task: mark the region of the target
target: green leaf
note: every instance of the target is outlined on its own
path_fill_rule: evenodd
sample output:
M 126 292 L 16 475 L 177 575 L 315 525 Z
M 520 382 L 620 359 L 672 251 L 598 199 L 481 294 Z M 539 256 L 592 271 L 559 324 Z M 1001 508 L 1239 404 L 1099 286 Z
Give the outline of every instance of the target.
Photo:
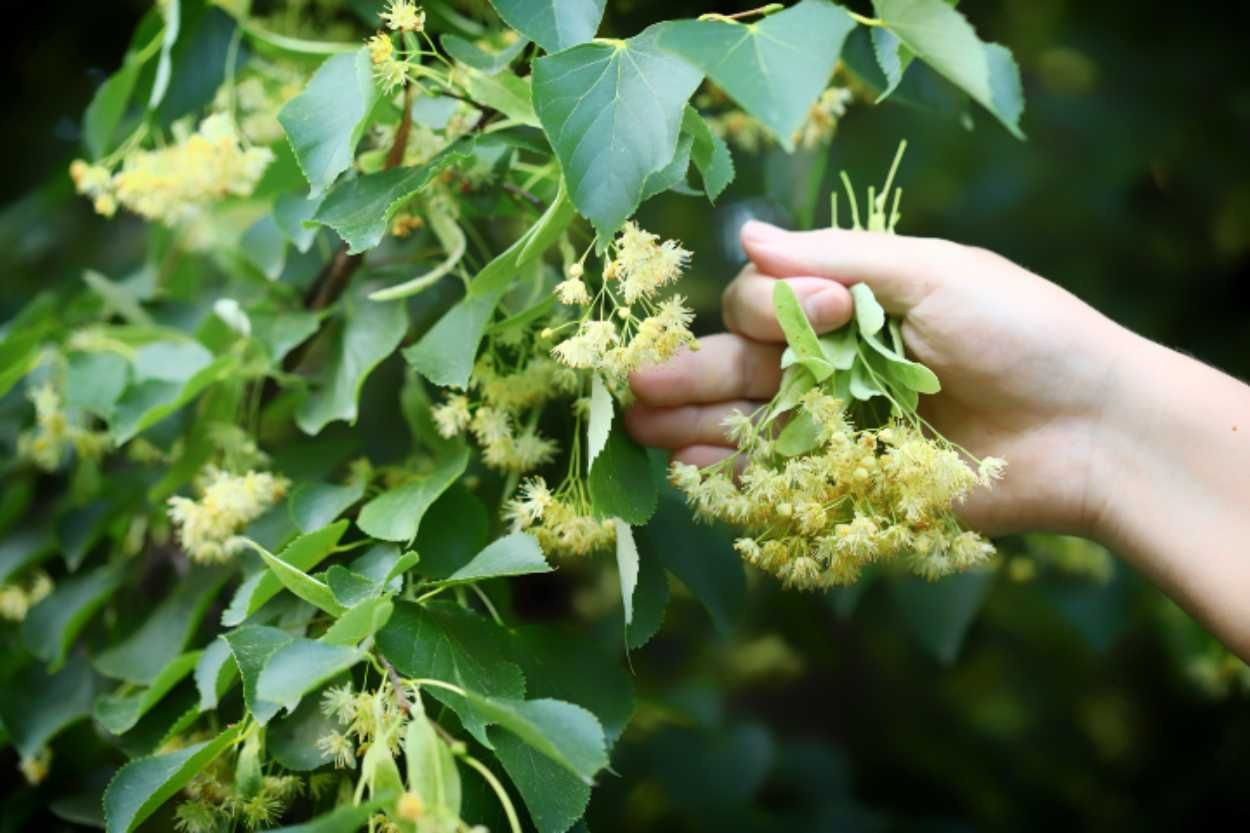
M 318 696 L 305 696 L 293 713 L 273 719 L 267 726 L 265 732 L 266 748 L 272 759 L 287 769 L 298 772 L 306 772 L 331 763 L 333 757 L 323 753 L 316 745 L 319 739 L 332 731 L 341 731 L 342 727 L 332 715 L 328 716 L 322 713 Z
M 591 469 L 595 460 L 606 445 L 614 417 L 614 402 L 599 374 L 593 374 L 592 380 L 588 424 L 587 429 L 587 473 Z
M 20 755 L 26 759 L 33 759 L 61 731 L 80 720 L 90 716 L 98 685 L 98 681 L 87 660 L 76 654 L 56 673 L 50 674 L 38 663 L 32 664 L 17 676 L 6 681 L 5 695 L 0 698 L 0 717 Z
M 130 833 L 168 799 L 172 797 L 209 763 L 234 742 L 238 734 L 238 726 L 227 729 L 211 740 L 189 746 L 173 752 L 136 759 L 121 768 L 107 787 L 103 799 L 107 833 Z
M 467 295 L 454 306 L 416 343 L 403 351 L 404 358 L 430 382 L 443 387 L 466 388 L 482 336 L 503 294 L 515 279 L 519 269 L 539 256 L 562 234 L 572 220 L 575 213 L 562 184 L 558 195 L 535 225 L 479 272 L 471 282 Z
M 735 176 L 735 168 L 730 150 L 724 139 L 714 133 L 698 111 L 688 105 L 683 112 L 682 131 L 692 138 L 690 156 L 703 179 L 704 190 L 710 202 L 714 203 Z
M 287 562 L 275 556 L 261 547 L 257 551 L 266 565 L 284 587 L 300 598 L 334 617 L 341 615 L 346 610 L 334 597 L 334 595 L 326 584 Z
M 862 357 L 858 357 L 853 366 L 849 378 L 849 392 L 851 396 L 860 401 L 866 401 L 874 397 L 883 395 L 884 391 L 877 381 L 866 363 Z
M 142 66 L 140 62 L 128 55 L 123 65 L 106 80 L 96 91 L 84 114 L 82 139 L 92 159 L 97 160 L 108 154 L 112 147 L 112 137 L 125 112 Z
M 67 358 L 65 392 L 66 406 L 79 409 L 108 420 L 126 385 L 129 369 L 125 359 L 115 353 L 93 353 L 71 352 Z
M 633 620 L 626 627 L 626 644 L 628 649 L 635 650 L 645 645 L 660 630 L 669 598 L 669 591 L 667 575 L 659 559 L 651 554 L 644 558 L 640 553 L 638 580 L 633 594 L 634 602 Z M 603 713 L 591 706 L 604 722 L 609 738 L 613 737 L 612 726 Z M 579 702 L 576 698 L 565 698 Z
M 277 228 L 296 249 L 303 253 L 309 251 L 316 237 L 317 229 L 314 225 L 304 225 L 313 218 L 320 207 L 324 198 L 311 199 L 290 194 L 279 196 L 275 202 L 272 216 Z
M 643 564 L 651 557 L 658 559 L 691 593 L 706 608 L 719 632 L 727 633 L 740 618 L 745 605 L 746 581 L 742 560 L 733 549 L 727 528 L 720 526 L 691 525 L 688 511 L 681 497 L 670 489 L 666 493 L 650 523 L 638 534 L 642 542 Z
M 616 554 L 618 573 L 624 613 L 625 626 L 629 626 L 633 619 L 633 600 L 638 581 L 639 565 L 639 554 L 631 526 L 616 517 L 613 521 L 616 533 Z
M 400 207 L 429 184 L 436 175 L 454 163 L 470 158 L 474 144 L 470 139 L 451 144 L 424 164 L 412 167 L 398 167 L 370 174 L 360 175 L 339 184 L 328 193 L 313 217 L 313 221 L 333 229 L 349 244 L 349 253 L 359 253 L 377 246 L 385 234 L 391 220 Z
M 774 283 L 773 300 L 774 311 L 794 357 L 794 361 L 811 372 L 817 382 L 822 381 L 832 374 L 833 367 L 826 358 L 817 336 L 801 306 L 793 289 L 788 283 L 779 280 Z
M 444 579 L 456 572 L 489 543 L 492 520 L 483 502 L 459 483 L 450 488 L 429 509 L 430 516 L 445 519 L 441 524 L 425 524 L 420 528 L 416 541 L 416 549 L 425 554 L 416 568 L 422 575 L 435 579 Z
M 289 500 L 290 511 L 297 527 L 305 533 L 317 530 L 331 523 L 364 495 L 364 482 L 355 482 L 343 485 L 320 483 L 301 483 L 292 490 Z
M 369 301 L 366 288 L 354 287 L 344 297 L 343 320 L 333 338 L 331 358 L 314 380 L 317 385 L 300 405 L 295 417 L 297 425 L 307 434 L 316 435 L 330 422 L 341 420 L 354 425 L 358 412 L 357 402 L 365 380 L 375 367 L 398 347 L 408 327 L 406 308 L 403 304 L 382 304 Z
M 850 370 L 857 354 L 857 330 L 849 325 L 821 336 L 819 340 L 824 357 L 836 370 Z
M 679 59 L 658 47 L 654 28 L 624 42 L 584 44 L 537 60 L 533 66 L 533 98 L 535 109 L 558 158 L 574 205 L 595 226 L 601 242 L 610 238 L 639 205 L 648 176 L 670 164 L 674 156 L 686 102 L 701 81 L 701 74 Z
M 864 341 L 880 356 L 885 359 L 891 380 L 917 393 L 935 394 L 941 391 L 939 378 L 925 365 L 907 359 L 901 356 L 874 336 L 865 336 Z
M 599 718 L 609 743 L 615 742 L 623 732 L 633 712 L 633 679 L 622 663 L 619 652 L 595 638 L 596 634 L 579 629 L 529 625 L 515 629 L 513 656 L 525 674 L 528 697 L 564 700 L 587 709 Z
M 536 829 L 541 833 L 564 833 L 584 814 L 590 798 L 591 787 L 576 776 L 514 735 L 496 730 L 491 733 L 496 756 L 523 799 Z
M 326 60 L 313 76 L 304 90 L 283 107 L 278 116 L 300 168 L 310 185 L 309 197 L 315 199 L 322 195 L 340 174 L 351 166 L 355 149 L 378 97 L 367 47 L 354 52 L 335 55 Z
M 244 701 L 248 710 L 261 725 L 268 723 L 281 708 L 282 704 L 262 699 L 257 692 L 258 680 L 267 662 L 278 650 L 294 641 L 294 637 L 284 631 L 272 627 L 249 625 L 223 635 L 229 644 L 243 682 Z
M 933 583 L 910 576 L 893 581 L 890 585 L 892 596 L 902 617 L 925 652 L 943 664 L 948 665 L 956 659 L 966 634 L 982 604 L 994 577 L 993 571 L 970 571 L 949 576 Z
M 324 528 L 298 537 L 285 547 L 277 556 L 282 561 L 300 570 L 309 571 L 331 554 L 349 525 L 348 521 L 342 520 Z M 227 609 L 222 616 L 222 625 L 235 626 L 257 610 L 282 588 L 282 584 L 272 571 L 265 569 L 254 574 L 241 584 Z
M 667 190 L 685 186 L 686 179 L 689 168 L 691 148 L 693 140 L 691 136 L 681 133 L 678 139 L 678 143 L 671 162 L 661 169 L 649 175 L 645 180 L 641 200 L 645 201 Z
M 507 117 L 519 123 L 533 127 L 540 127 L 539 122 L 533 108 L 530 78 L 522 78 L 507 70 L 491 75 L 469 69 L 464 71 L 464 82 L 471 98 L 475 101 L 497 110 Z
M 857 283 L 850 287 L 850 291 L 854 304 L 855 318 L 860 334 L 866 336 L 876 335 L 884 327 L 886 319 L 884 310 L 876 298 L 870 287 L 864 283 Z
M 179 410 L 209 386 L 228 377 L 237 368 L 234 356 L 225 355 L 217 358 L 182 383 L 155 379 L 151 379 L 131 385 L 118 401 L 110 419 L 109 427 L 114 443 L 120 445 Z
M 290 351 L 313 335 L 320 328 L 321 316 L 317 312 L 300 310 L 276 312 L 260 311 L 250 313 L 253 338 L 264 346 L 270 360 L 275 365 L 279 365 Z
M 1018 69 L 1009 51 L 1000 45 L 981 41 L 963 14 L 943 0 L 873 0 L 876 15 L 907 49 L 968 94 L 992 114 L 1017 138 L 1025 138 L 1018 124 L 1024 108 L 1022 86 Z M 906 66 L 906 53 L 899 55 L 899 77 Z M 880 62 L 882 49 L 889 44 L 874 42 Z
M 181 0 L 170 0 L 163 10 L 165 20 L 159 56 L 155 74 L 149 94 L 148 109 L 153 111 L 161 104 L 169 85 L 172 68 L 171 54 L 178 39 L 181 26 Z
M 557 52 L 586 42 L 594 38 L 603 15 L 606 0 L 491 0 L 492 4 L 505 23 L 536 43 L 549 53 Z
M 387 795 L 358 805 L 345 804 L 308 822 L 296 825 L 273 829 L 267 833 L 357 833 L 377 810 L 394 801 L 395 797 Z
M 94 546 L 104 535 L 117 507 L 112 501 L 106 498 L 98 498 L 90 501 L 84 505 L 67 509 L 56 521 L 56 532 L 67 567 L 72 571 L 76 571 Z
M 338 603 L 346 607 L 351 607 L 365 600 L 378 597 L 383 592 L 383 582 L 360 574 L 341 565 L 333 565 L 324 573 L 325 581 Z M 394 548 L 397 555 L 399 548 Z
M 59 669 L 78 634 L 92 616 L 119 587 L 125 574 L 124 563 L 118 562 L 97 569 L 89 573 L 62 581 L 51 594 L 29 611 L 22 625 L 22 640 L 28 651 L 48 664 L 51 670 Z
M 594 775 L 608 764 L 604 734 L 601 724 L 591 712 L 577 705 L 554 699 L 522 700 L 483 696 L 470 691 L 470 699 L 474 706 L 487 720 L 510 732 L 587 784 L 592 784 Z
M 55 551 L 58 541 L 46 525 L 40 525 L 6 533 L 0 541 L 0 583 L 6 582 L 26 569 L 44 560 Z
M 448 747 L 436 734 L 434 726 L 421 709 L 422 705 L 419 700 L 414 707 L 414 715 L 407 728 L 404 749 L 408 789 L 420 796 L 429 808 L 441 808 L 459 817 L 461 795 L 459 774 L 453 757 Z
M 320 686 L 364 659 L 365 654 L 353 647 L 302 638 L 298 638 L 279 647 L 270 655 L 257 679 L 255 694 L 257 699 L 278 704 L 293 712 L 306 692 Z
M 377 597 L 362 600 L 350 608 L 333 623 L 320 638 L 321 642 L 332 645 L 355 645 L 378 632 L 388 621 L 393 612 L 394 604 L 389 598 Z
M 218 636 L 202 650 L 194 672 L 194 679 L 199 696 L 199 711 L 206 711 L 216 707 L 222 695 L 233 685 L 237 672 L 237 665 L 233 660 L 230 645 L 224 637 Z
M 88 269 L 82 275 L 84 281 L 88 286 L 102 301 L 106 311 L 121 317 L 129 324 L 139 326 L 149 326 L 153 324 L 152 319 L 142 307 L 133 287 L 124 283 L 111 281 L 101 273 Z
M 493 75 L 508 67 L 515 58 L 521 54 L 530 42 L 528 38 L 518 37 L 510 44 L 497 52 L 487 52 L 471 42 L 454 34 L 444 34 L 439 40 L 448 54 L 455 60 L 482 73 Z
M 122 734 L 135 726 L 141 717 L 153 708 L 185 677 L 193 671 L 200 657 L 199 650 L 180 655 L 165 665 L 153 679 L 148 687 L 134 694 L 122 695 L 116 693 L 103 696 L 95 702 L 94 716 L 106 730 L 114 734 Z
M 169 595 L 162 600 L 138 629 L 125 639 L 102 652 L 95 660 L 96 669 L 109 677 L 143 685 L 152 684 L 167 665 L 175 660 L 190 641 L 205 613 L 230 574 L 224 569 L 194 568 Z
M 400 487 L 387 491 L 366 503 L 358 515 L 357 526 L 371 537 L 393 542 L 410 542 L 416 537 L 422 518 L 429 507 L 466 469 L 469 456 L 467 447 L 461 446 L 437 464 L 434 470 Z
M 806 410 L 800 410 L 785 427 L 777 438 L 776 447 L 777 452 L 786 456 L 795 456 L 803 454 L 815 448 L 819 443 L 820 427 Z
M 390 621 L 376 636 L 375 643 L 379 651 L 406 677 L 443 680 L 480 695 L 519 698 L 524 694 L 524 678 L 519 667 L 508 658 L 506 631 L 489 620 L 455 604 L 435 601 L 422 606 L 409 602 L 398 602 Z M 469 733 L 486 743 L 485 726 L 489 722 L 476 706 L 454 693 L 430 686 L 427 693 L 454 709 Z
M 244 232 L 239 241 L 240 254 L 243 260 L 250 264 L 269 281 L 276 281 L 282 274 L 286 264 L 287 250 L 287 237 L 278 226 L 272 214 L 265 214 L 256 221 Z
M 448 584 L 467 583 L 492 578 L 551 572 L 552 568 L 547 562 L 536 540 L 528 534 L 519 532 L 507 535 L 494 541 L 463 566 L 443 581 Z
M 703 71 L 747 111 L 768 127 L 787 151 L 793 151 L 795 133 L 801 128 L 814 104 L 827 85 L 846 37 L 856 25 L 845 10 L 824 0 L 806 0 L 752 24 L 719 20 L 684 20 L 663 24 L 659 36 L 660 47 L 673 51 Z
M 658 491 L 647 452 L 629 437 L 621 420 L 615 420 L 604 448 L 591 468 L 587 482 L 594 511 L 600 518 L 618 518 L 630 524 L 637 525 L 646 523 L 655 510 L 658 498 Z

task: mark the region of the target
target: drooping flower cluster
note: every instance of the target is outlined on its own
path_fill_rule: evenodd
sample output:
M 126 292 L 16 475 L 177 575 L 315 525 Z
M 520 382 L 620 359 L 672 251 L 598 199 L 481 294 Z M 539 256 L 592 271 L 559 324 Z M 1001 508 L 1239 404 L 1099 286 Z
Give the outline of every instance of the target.
M 525 531 L 535 536 L 544 552 L 551 555 L 584 556 L 612 546 L 615 542 L 615 528 L 611 520 L 597 518 L 592 515 L 589 499 L 579 487 L 580 481 L 575 484 L 568 481 L 553 495 L 542 477 L 533 477 L 522 483 L 517 496 L 505 504 L 504 515 L 514 532 Z
M 120 170 L 114 173 L 107 167 L 76 160 L 70 165 L 70 174 L 79 193 L 91 198 L 98 213 L 111 217 L 119 204 L 149 220 L 176 225 L 196 216 L 204 206 L 229 196 L 249 196 L 274 155 L 268 148 L 244 146 L 233 120 L 226 114 L 214 113 L 203 120 L 196 131 L 182 136 L 174 143 L 160 149 L 132 151 L 124 157 Z
M 987 486 L 1000 474 L 1002 462 L 988 457 L 974 470 L 946 440 L 926 436 L 915 424 L 897 419 L 878 429 L 856 429 L 848 419 L 842 403 L 816 388 L 804 395 L 800 408 L 818 426 L 818 444 L 804 453 L 788 456 L 779 449 L 775 432 L 740 414 L 730 419 L 730 429 L 746 460 L 740 476 L 734 478 L 735 457 L 706 471 L 676 462 L 670 475 L 701 517 L 722 520 L 743 528 L 746 534 L 735 541 L 735 548 L 747 561 L 777 576 L 789 586 L 810 589 L 853 583 L 868 564 L 903 556 L 915 573 L 931 579 L 986 563 L 995 550 L 978 534 L 960 529 L 951 508 L 978 485 Z
M 356 767 L 357 758 L 368 744 L 381 743 L 393 753 L 398 752 L 402 742 L 406 716 L 389 683 L 384 681 L 380 688 L 372 692 L 354 691 L 350 685 L 335 686 L 326 690 L 322 696 L 321 709 L 324 715 L 339 724 L 339 729 L 332 730 L 318 739 L 316 746 L 323 756 L 332 760 L 336 769 L 347 769 Z
M 389 0 L 387 10 L 380 15 L 390 30 L 409 32 L 419 32 L 424 30 L 426 14 L 422 8 L 409 0 Z
M 109 447 L 110 439 L 106 432 L 92 430 L 81 425 L 65 410 L 61 395 L 51 384 L 46 383 L 30 390 L 28 396 L 35 409 L 35 426 L 18 436 L 17 455 L 45 471 L 54 472 L 62 465 L 71 449 L 83 458 L 96 459 Z
M 170 518 L 177 527 L 181 545 L 192 561 L 204 564 L 220 563 L 228 560 L 244 547 L 243 542 L 236 537 L 240 531 L 286 495 L 289 483 L 285 478 L 268 473 L 250 470 L 240 476 L 208 465 L 198 479 L 199 500 L 179 496 L 171 497 L 168 502 Z
M 25 580 L 0 583 L 0 619 L 16 622 L 23 621 L 30 609 L 44 599 L 52 590 L 54 586 L 50 577 L 41 570 L 34 570 Z
M 261 776 L 258 782 L 245 787 L 237 782 L 231 756 L 221 756 L 209 763 L 191 779 L 183 790 L 186 799 L 179 804 L 174 813 L 174 828 L 181 833 L 215 833 L 222 830 L 241 829 L 252 831 L 270 828 L 281 819 L 293 802 L 308 792 L 315 798 L 324 792 L 327 783 L 324 774 L 313 774 L 306 779 L 296 774 L 268 774 Z
M 584 270 L 580 262 L 569 266 L 567 279 L 556 286 L 557 297 L 563 304 L 583 307 L 581 318 L 566 325 L 576 330 L 553 348 L 552 355 L 569 368 L 596 370 L 617 384 L 635 369 L 667 361 L 682 347 L 696 345 L 689 328 L 693 315 L 679 294 L 659 301 L 658 291 L 677 280 L 688 263 L 691 254 L 673 240 L 663 240 L 632 222 L 627 222 L 611 246 L 610 259 L 604 264 L 602 288 L 593 296 L 584 280 Z
M 483 460 L 488 466 L 502 471 L 525 472 L 551 461 L 559 448 L 555 442 L 541 434 L 527 416 L 553 399 L 573 395 L 580 389 L 580 381 L 575 373 L 544 356 L 531 356 L 517 369 L 500 368 L 501 360 L 486 354 L 478 362 L 470 379 L 470 395 L 454 394 L 431 410 L 438 432 L 447 439 L 469 431 L 483 451 Z
M 805 149 L 812 150 L 827 146 L 835 136 L 840 119 L 846 114 L 847 105 L 854 99 L 854 94 L 848 88 L 832 86 L 824 91 L 810 109 L 807 119 L 797 132 L 795 138 L 795 143 Z

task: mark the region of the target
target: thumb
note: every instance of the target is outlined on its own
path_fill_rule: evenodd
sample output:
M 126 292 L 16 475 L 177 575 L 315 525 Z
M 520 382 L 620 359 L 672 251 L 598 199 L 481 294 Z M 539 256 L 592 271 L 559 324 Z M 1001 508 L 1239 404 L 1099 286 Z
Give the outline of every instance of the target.
M 828 278 L 848 286 L 862 282 L 868 285 L 885 308 L 893 314 L 904 314 L 938 286 L 955 246 L 942 240 L 899 236 L 885 233 L 834 229 L 800 232 L 789 231 L 752 219 L 741 230 L 741 242 L 747 255 L 761 273 L 775 277 L 812 276 Z

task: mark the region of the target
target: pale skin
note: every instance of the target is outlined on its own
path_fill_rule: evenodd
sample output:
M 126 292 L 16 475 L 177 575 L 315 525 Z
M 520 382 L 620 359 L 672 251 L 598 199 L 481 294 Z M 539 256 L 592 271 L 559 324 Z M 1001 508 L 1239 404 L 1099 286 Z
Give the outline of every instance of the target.
M 637 401 L 625 423 L 638 442 L 671 450 L 675 460 L 705 466 L 732 453 L 721 422 L 733 409 L 750 413 L 777 391 L 783 337 L 772 311 L 772 284 L 783 279 L 793 286 L 817 332 L 836 329 L 852 315 L 851 284 L 866 282 L 889 313 L 905 316 L 902 333 L 909 355 L 929 366 L 942 380 L 942 393 L 922 399 L 921 413 L 939 432 L 978 455 L 1007 459 L 1006 476 L 991 489 L 979 489 L 958 510 L 966 525 L 991 535 L 1030 531 L 1063 532 L 1093 538 L 1130 562 L 1203 623 L 1243 660 L 1250 661 L 1250 386 L 1128 331 L 1061 288 L 993 253 L 942 240 L 840 230 L 792 232 L 752 221 L 741 234 L 750 262 L 724 292 L 723 313 L 728 332 L 702 339 L 698 351 L 683 352 L 664 366 L 640 370 L 630 379 Z

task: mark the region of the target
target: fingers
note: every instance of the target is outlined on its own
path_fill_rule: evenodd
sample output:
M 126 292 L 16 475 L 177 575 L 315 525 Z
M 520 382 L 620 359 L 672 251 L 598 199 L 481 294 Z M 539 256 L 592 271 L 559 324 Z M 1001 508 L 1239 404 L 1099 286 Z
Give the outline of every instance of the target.
M 892 313 L 904 314 L 933 290 L 943 275 L 958 274 L 960 246 L 943 240 L 910 237 L 874 232 L 833 229 L 803 232 L 787 231 L 759 221 L 750 221 L 742 229 L 741 240 L 746 253 L 761 273 L 782 278 L 799 275 L 829 278 L 847 286 L 860 282 L 867 283 L 884 307 Z
M 722 299 L 723 315 L 727 327 L 734 332 L 758 341 L 784 341 L 784 335 L 776 319 L 772 300 L 777 278 L 747 266 L 726 289 Z M 822 277 L 790 277 L 785 280 L 792 287 L 813 327 L 819 333 L 835 329 L 848 322 L 852 311 L 852 300 L 848 289 L 841 284 Z
M 631 387 L 640 404 L 654 408 L 665 408 L 697 404 L 711 404 L 739 400 L 768 400 L 776 391 L 780 381 L 781 371 L 779 366 L 782 349 L 781 345 L 759 344 L 732 334 L 718 334 L 700 340 L 700 349 L 696 351 L 682 351 L 666 364 L 640 370 L 631 375 Z
M 691 405 L 669 408 L 653 408 L 641 405 L 634 406 L 625 412 L 625 425 L 632 438 L 646 446 L 676 450 L 695 445 L 712 445 L 733 446 L 733 441 L 728 437 L 724 422 L 727 417 L 736 412 L 750 416 L 764 403 L 756 401 L 738 400 L 711 405 Z

